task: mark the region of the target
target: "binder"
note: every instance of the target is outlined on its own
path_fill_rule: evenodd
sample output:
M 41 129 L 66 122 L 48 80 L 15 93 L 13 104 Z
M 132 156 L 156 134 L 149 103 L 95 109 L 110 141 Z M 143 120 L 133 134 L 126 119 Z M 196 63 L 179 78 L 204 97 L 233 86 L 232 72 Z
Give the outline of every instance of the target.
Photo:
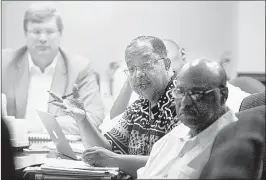
M 38 167 L 28 167 L 24 169 L 24 179 L 34 180 L 39 179 L 39 180 L 44 179 L 55 180 L 55 179 L 59 180 L 64 179 L 68 180 L 71 179 L 75 180 L 88 179 L 116 179 L 119 175 L 119 168 L 115 167 L 94 167 L 87 164 L 81 161 L 68 160 L 64 159 L 57 159 L 47 158 L 43 165 L 42 165 Z
M 52 141 L 49 134 L 33 133 L 29 133 L 28 136 L 28 138 L 30 145 L 33 144 L 41 144 L 46 143 L 50 141 Z M 67 140 L 72 143 L 75 142 L 81 141 L 81 137 L 78 135 L 65 135 Z

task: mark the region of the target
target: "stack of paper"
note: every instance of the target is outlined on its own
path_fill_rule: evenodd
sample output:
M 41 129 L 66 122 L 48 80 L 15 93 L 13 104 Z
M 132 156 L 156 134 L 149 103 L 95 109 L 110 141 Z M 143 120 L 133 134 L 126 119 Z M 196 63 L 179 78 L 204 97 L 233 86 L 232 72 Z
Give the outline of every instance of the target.
M 34 169 L 30 168 L 23 170 L 26 172 L 34 172 L 44 175 L 51 177 L 53 177 L 56 179 L 91 179 L 100 178 L 98 179 L 105 178 L 103 179 L 115 177 L 119 174 L 119 168 L 110 167 L 94 167 L 87 164 L 82 161 L 76 161 L 72 160 L 60 159 L 47 158 L 42 166 L 37 169 L 37 168 Z

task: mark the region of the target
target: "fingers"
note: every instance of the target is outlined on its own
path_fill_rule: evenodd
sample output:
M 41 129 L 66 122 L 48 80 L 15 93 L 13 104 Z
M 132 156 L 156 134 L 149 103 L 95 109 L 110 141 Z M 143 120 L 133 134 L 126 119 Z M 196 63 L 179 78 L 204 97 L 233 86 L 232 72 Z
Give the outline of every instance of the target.
M 79 94 L 79 89 L 77 84 L 73 84 L 73 90 L 72 88 L 73 94 L 73 98 L 76 99 L 80 97 Z
M 54 93 L 53 91 L 47 91 L 55 100 L 61 103 L 63 102 L 62 98 Z
M 99 147 L 95 146 L 90 148 L 89 148 L 84 151 L 83 154 L 83 155 L 87 153 L 93 152 L 97 150 L 102 149 L 102 147 Z
M 63 110 L 65 114 L 70 116 L 73 117 L 74 117 L 74 113 L 69 109 L 65 109 Z
M 79 99 L 68 99 L 68 100 L 72 106 L 73 106 L 82 110 L 86 109 L 84 107 L 84 106 L 83 102 Z
M 88 152 L 82 155 L 82 160 L 87 163 L 91 165 L 96 165 L 98 160 L 98 150 L 96 150 L 92 152 Z
M 52 104 L 62 109 L 62 110 L 67 109 L 67 106 L 61 103 L 57 102 L 52 102 Z

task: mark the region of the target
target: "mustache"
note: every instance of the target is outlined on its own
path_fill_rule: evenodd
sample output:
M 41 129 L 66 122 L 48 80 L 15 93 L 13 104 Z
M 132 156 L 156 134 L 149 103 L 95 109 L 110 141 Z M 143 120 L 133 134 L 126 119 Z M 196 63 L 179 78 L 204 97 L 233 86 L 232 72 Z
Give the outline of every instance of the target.
M 139 80 L 135 81 L 135 84 L 139 85 L 140 84 L 149 84 L 151 82 L 148 80 Z
M 179 114 L 186 114 L 190 115 L 188 114 L 193 115 L 198 115 L 198 114 L 197 110 L 191 107 L 186 107 L 182 108 L 182 106 L 179 111 Z
M 148 85 L 152 84 L 149 80 L 143 79 L 138 79 L 140 80 L 135 80 L 133 83 L 135 87 L 137 87 L 143 85 Z

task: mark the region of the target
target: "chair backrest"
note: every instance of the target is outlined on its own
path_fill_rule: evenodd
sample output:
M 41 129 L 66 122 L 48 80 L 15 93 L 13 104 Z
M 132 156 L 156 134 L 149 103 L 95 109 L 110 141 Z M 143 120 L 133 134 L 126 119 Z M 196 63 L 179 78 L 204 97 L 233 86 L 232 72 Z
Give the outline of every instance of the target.
M 241 111 L 255 107 L 263 105 L 265 105 L 265 91 L 258 93 L 256 93 L 252 94 L 243 99 L 242 103 L 241 103 L 239 111 Z
M 239 119 L 238 121 L 228 125 L 221 130 L 215 138 L 211 152 L 210 158 L 201 172 L 200 179 L 243 179 L 241 178 L 250 179 L 260 179 L 260 177 L 265 177 L 265 173 L 262 172 L 263 164 L 265 168 L 265 160 L 264 156 L 265 152 L 265 105 L 248 109 L 244 111 L 239 112 L 236 114 Z M 263 162 L 261 161 L 263 157 Z
M 242 90 L 251 94 L 255 93 L 259 93 L 260 92 L 265 91 L 265 85 L 263 83 L 256 79 L 250 77 L 244 76 L 240 77 L 238 77 L 233 79 L 229 81 L 230 83 L 231 84 L 238 87 Z

